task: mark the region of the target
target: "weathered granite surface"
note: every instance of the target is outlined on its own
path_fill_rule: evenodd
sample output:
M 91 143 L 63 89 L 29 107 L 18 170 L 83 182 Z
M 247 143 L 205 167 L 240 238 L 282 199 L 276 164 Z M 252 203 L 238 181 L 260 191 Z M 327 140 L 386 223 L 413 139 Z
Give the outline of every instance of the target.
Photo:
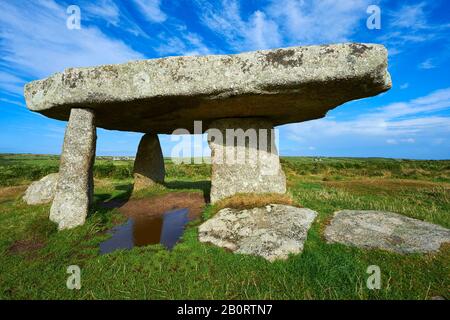
M 306 240 L 308 231 L 317 214 L 316 212 L 309 209 L 277 204 L 272 204 L 265 207 L 246 210 L 240 210 L 228 208 L 223 209 L 216 213 L 216 215 L 199 226 L 199 241 L 204 242 L 211 243 L 217 246 L 225 248 L 237 253 L 255 255 L 260 256 L 270 261 L 281 259 L 287 259 L 289 254 L 296 254 L 302 252 L 304 244 Z
M 50 212 L 50 220 L 57 223 L 59 229 L 69 229 L 84 224 L 90 205 L 93 193 L 93 176 L 92 167 L 95 159 L 96 137 L 95 118 L 93 110 L 73 108 L 69 120 L 64 139 L 64 144 L 60 162 L 59 177 L 55 197 L 52 204 Z
M 34 205 L 50 203 L 53 199 L 55 195 L 58 178 L 58 173 L 53 173 L 44 177 L 38 181 L 33 182 L 27 189 L 23 197 L 23 199 L 26 203 L 30 205 Z
M 382 45 L 346 43 L 342 44 L 288 48 L 250 52 L 234 55 L 217 55 L 186 57 L 176 57 L 128 62 L 124 64 L 82 68 L 70 68 L 61 73 L 57 73 L 44 80 L 34 81 L 25 86 L 25 97 L 28 108 L 52 118 L 65 120 L 69 118 L 70 108 L 90 108 L 96 112 L 96 126 L 108 129 L 143 132 L 170 133 L 177 128 L 185 128 L 193 132 L 193 120 L 203 120 L 204 131 L 213 119 L 244 117 L 260 117 L 268 119 L 275 126 L 283 124 L 321 118 L 331 109 L 348 101 L 376 95 L 391 88 L 391 81 L 387 68 L 387 51 Z
M 286 193 L 286 178 L 281 166 L 275 143 L 275 136 L 272 125 L 268 120 L 253 118 L 247 119 L 226 119 L 214 121 L 211 125 L 216 131 L 208 130 L 208 142 L 211 149 L 211 159 L 212 169 L 210 198 L 212 203 L 237 193 Z M 233 142 L 228 144 L 227 140 Z
M 334 213 L 334 217 L 325 231 L 325 237 L 328 242 L 339 243 L 365 248 L 376 248 L 383 249 L 400 253 L 421 253 L 437 251 L 443 243 L 450 242 L 450 230 L 437 225 L 414 219 L 398 214 L 389 212 L 375 211 L 342 210 Z
M 163 183 L 164 181 L 165 173 L 164 160 L 158 136 L 155 134 L 145 134 L 140 141 L 134 164 L 134 190 L 139 190 L 153 185 L 156 183 Z

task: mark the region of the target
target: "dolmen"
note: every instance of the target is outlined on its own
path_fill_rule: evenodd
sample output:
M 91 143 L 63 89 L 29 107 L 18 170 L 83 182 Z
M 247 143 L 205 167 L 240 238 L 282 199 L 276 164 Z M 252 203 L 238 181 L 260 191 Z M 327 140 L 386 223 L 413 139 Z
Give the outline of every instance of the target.
M 96 128 L 144 133 L 137 152 L 134 171 L 135 187 L 139 189 L 164 181 L 165 170 L 158 134 L 172 134 L 193 132 L 195 121 L 202 121 L 201 133 L 207 133 L 211 152 L 212 173 L 210 198 L 212 203 L 237 193 L 285 193 L 287 181 L 281 168 L 273 131 L 275 126 L 321 118 L 330 110 L 348 101 L 377 95 L 391 88 L 391 80 L 387 68 L 387 51 L 382 45 L 348 43 L 342 44 L 285 48 L 250 52 L 232 55 L 185 56 L 135 61 L 122 64 L 68 69 L 44 79 L 27 83 L 24 93 L 28 109 L 54 119 L 68 121 L 61 158 L 57 187 L 50 212 L 50 219 L 58 224 L 59 229 L 73 228 L 84 223 L 92 201 L 93 183 L 92 167 L 94 162 L 96 145 Z

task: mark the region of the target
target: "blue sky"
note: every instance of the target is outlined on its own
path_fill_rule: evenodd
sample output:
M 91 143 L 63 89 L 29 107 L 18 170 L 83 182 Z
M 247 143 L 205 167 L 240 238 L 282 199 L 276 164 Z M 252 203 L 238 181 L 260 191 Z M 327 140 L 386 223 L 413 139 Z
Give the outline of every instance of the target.
M 279 147 L 281 155 L 385 157 L 424 159 L 450 159 L 450 2 L 445 0 L 424 1 L 328 0 L 317 1 L 283 0 L 210 1 L 198 0 L 175 1 L 163 0 L 102 0 L 98 1 L 2 0 L 0 7 L 0 152 L 27 153 L 60 153 L 66 123 L 50 119 L 27 110 L 23 98 L 23 86 L 26 82 L 44 77 L 71 67 L 125 62 L 129 60 L 181 55 L 226 54 L 288 46 L 346 42 L 383 43 L 389 50 L 389 70 L 392 76 L 393 89 L 376 97 L 350 102 L 331 111 L 322 119 L 279 127 Z M 134 155 L 141 134 L 98 129 L 97 155 Z M 81 30 L 66 29 L 67 7 L 73 4 L 81 8 Z M 366 25 L 368 5 L 377 5 L 381 10 L 381 29 L 368 29 Z M 169 155 L 175 142 L 163 134 L 160 138 L 165 155 Z

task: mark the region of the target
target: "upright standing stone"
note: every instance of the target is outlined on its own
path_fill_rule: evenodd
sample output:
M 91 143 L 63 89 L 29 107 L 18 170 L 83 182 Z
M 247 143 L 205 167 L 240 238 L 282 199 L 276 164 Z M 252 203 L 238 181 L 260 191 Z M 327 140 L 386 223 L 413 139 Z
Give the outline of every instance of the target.
M 223 119 L 215 121 L 208 128 L 208 140 L 211 150 L 212 171 L 211 186 L 211 203 L 238 193 L 286 193 L 286 179 L 281 167 L 277 150 L 275 144 L 275 136 L 272 123 L 267 120 L 255 118 L 236 118 L 232 119 Z
M 146 133 L 142 138 L 139 144 L 134 166 L 134 190 L 139 190 L 153 185 L 156 183 L 163 183 L 164 181 L 165 173 L 164 160 L 158 136 L 155 134 Z
M 69 229 L 84 224 L 89 209 L 93 194 L 93 176 L 92 169 L 95 157 L 96 137 L 95 116 L 93 110 L 74 108 L 70 111 L 70 116 L 64 139 L 64 144 L 60 164 L 59 177 L 55 196 L 50 213 L 50 219 L 58 224 L 58 229 Z

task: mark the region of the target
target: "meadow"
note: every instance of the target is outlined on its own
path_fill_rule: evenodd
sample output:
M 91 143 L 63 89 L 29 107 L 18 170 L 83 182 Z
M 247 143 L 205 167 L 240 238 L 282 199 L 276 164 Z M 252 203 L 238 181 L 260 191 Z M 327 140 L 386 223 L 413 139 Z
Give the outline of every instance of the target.
M 318 212 L 318 216 L 309 232 L 304 251 L 284 261 L 268 262 L 261 258 L 236 254 L 198 241 L 197 227 L 225 204 L 207 205 L 201 217 L 189 224 L 180 242 L 170 252 L 159 244 L 117 251 L 104 255 L 99 255 L 99 243 L 111 236 L 106 231 L 126 220 L 118 210 L 100 206 L 104 201 L 158 196 L 165 193 L 185 191 L 202 193 L 206 197 L 209 192 L 211 167 L 205 164 L 176 165 L 166 158 L 166 184 L 132 195 L 132 161 L 115 161 L 106 157 L 98 157 L 94 166 L 95 188 L 95 205 L 85 225 L 58 233 L 54 224 L 47 219 L 50 205 L 28 206 L 21 198 L 29 183 L 58 170 L 59 157 L 44 155 L 22 155 L 2 154 L 0 158 L 0 299 L 429 299 L 438 296 L 450 299 L 450 245 L 444 245 L 438 253 L 402 255 L 380 250 L 370 250 L 326 243 L 322 234 L 333 213 L 341 209 L 369 209 L 395 212 L 450 228 L 450 161 L 427 161 L 384 159 L 284 157 L 282 163 L 288 182 L 288 196 L 295 205 L 309 208 Z M 66 286 L 67 275 L 66 270 L 69 265 L 78 265 L 81 269 L 82 289 L 69 291 Z M 367 269 L 371 265 L 379 265 L 383 281 L 380 290 L 369 290 L 366 285 Z M 245 206 L 245 201 L 229 201 L 227 205 Z

